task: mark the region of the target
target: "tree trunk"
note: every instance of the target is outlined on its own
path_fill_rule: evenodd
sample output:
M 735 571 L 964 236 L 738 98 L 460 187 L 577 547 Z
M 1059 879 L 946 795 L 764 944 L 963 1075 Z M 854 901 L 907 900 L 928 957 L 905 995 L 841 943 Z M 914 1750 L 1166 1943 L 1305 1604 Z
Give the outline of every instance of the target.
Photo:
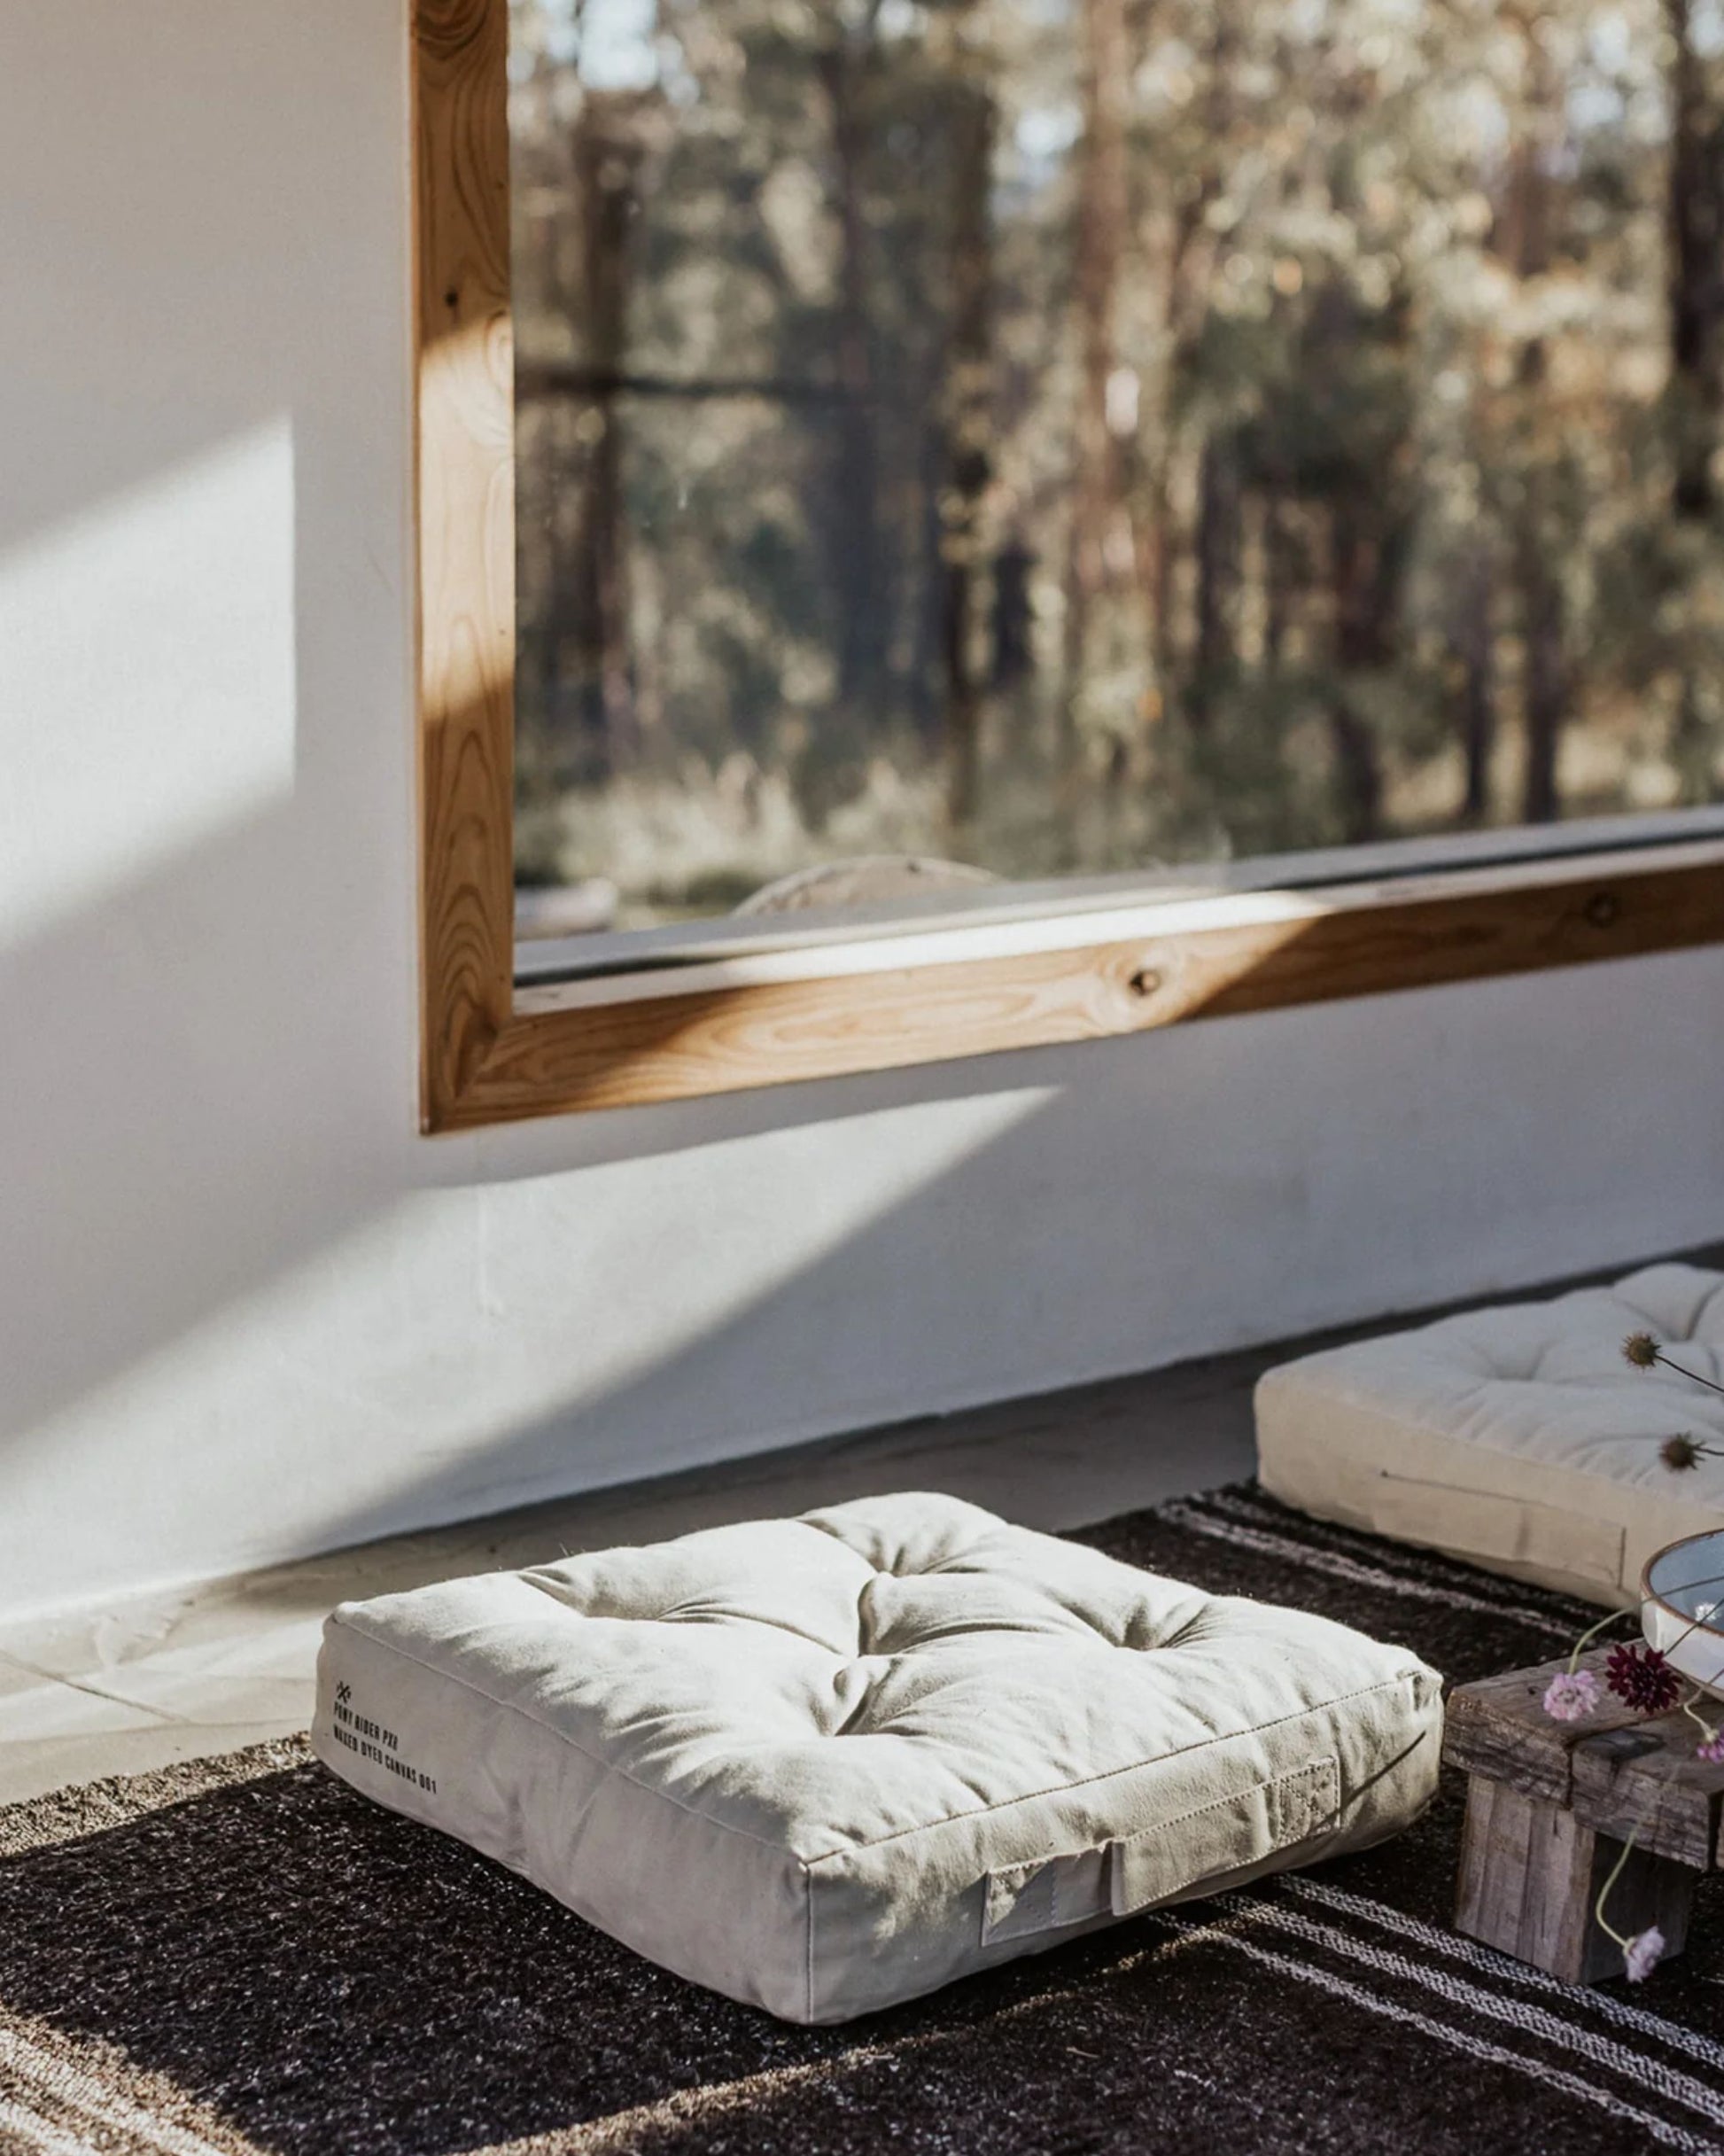
M 1474 827 L 1487 821 L 1489 809 L 1490 774 L 1497 733 L 1493 618 L 1494 564 L 1487 548 L 1475 550 L 1464 589 L 1459 640 L 1464 665 L 1463 737 L 1465 764 L 1463 821 Z
M 1561 731 L 1569 703 L 1564 605 L 1560 585 L 1551 568 L 1546 520 L 1542 510 L 1542 473 L 1529 473 L 1516 531 L 1518 581 L 1520 593 L 1526 745 L 1523 820 L 1532 823 L 1555 820 L 1559 806 L 1557 771 Z
M 1673 51 L 1670 82 L 1672 127 L 1666 207 L 1668 294 L 1674 465 L 1673 506 L 1680 518 L 1704 518 L 1716 507 L 1717 489 L 1712 470 L 1724 401 L 1724 121 L 1712 109 L 1704 65 L 1694 47 L 1689 0 L 1665 0 L 1665 16 Z
M 941 549 L 947 739 L 947 815 L 954 830 L 968 825 L 978 807 L 983 695 L 975 657 L 983 535 L 980 510 L 991 473 L 991 233 L 990 203 L 995 105 L 979 70 L 956 80 L 949 138 L 951 160 L 951 333 L 943 400 L 947 468 L 941 496 Z
M 1067 769 L 1075 765 L 1077 748 L 1077 715 L 1094 607 L 1104 585 L 1106 525 L 1114 501 L 1114 443 L 1107 421 L 1107 382 L 1114 366 L 1116 294 L 1129 214 L 1125 122 L 1130 74 L 1124 0 L 1082 0 L 1083 135 L 1078 166 L 1076 299 L 1080 345 L 1059 721 L 1059 759 Z
M 915 570 L 909 582 L 914 595 L 914 641 L 903 702 L 920 746 L 932 759 L 942 754 L 945 712 L 945 596 L 943 560 L 944 523 L 942 500 L 950 463 L 944 396 L 949 354 L 942 347 L 926 373 L 919 377 L 913 393 L 914 409 L 928 416 L 917 434 L 915 484 L 919 498 Z
M 1299 579 L 1298 557 L 1289 518 L 1289 508 L 1279 482 L 1267 489 L 1263 502 L 1264 665 L 1270 673 L 1278 672 L 1283 664 Z
M 1205 441 L 1200 471 L 1197 535 L 1196 650 L 1186 707 L 1189 720 L 1196 730 L 1205 730 L 1212 718 L 1215 696 L 1231 673 L 1234 662 L 1243 526 L 1237 444 L 1229 435 L 1212 435 Z
M 587 364 L 597 385 L 577 422 L 578 436 L 586 450 L 571 579 L 571 638 L 586 764 L 607 775 L 628 766 L 638 751 L 630 634 L 626 519 L 621 426 L 612 383 L 624 370 L 639 167 L 646 148 L 638 132 L 639 100 L 631 94 L 587 93 L 575 135 L 574 160 L 580 216 L 583 315 Z
M 828 105 L 835 178 L 840 253 L 836 362 L 842 400 L 839 409 L 835 514 L 832 520 L 835 593 L 838 610 L 839 697 L 846 706 L 867 712 L 875 700 L 887 641 L 879 529 L 877 419 L 868 315 L 867 237 L 864 201 L 869 129 L 861 93 L 868 48 L 843 34 L 819 56 L 819 73 Z
M 1035 663 L 1032 638 L 1033 613 L 1030 584 L 1035 558 L 1020 533 L 1013 532 L 1004 542 L 994 558 L 990 682 L 996 692 L 1013 692 L 1029 678 Z
M 1694 46 L 1689 0 L 1665 0 L 1665 18 L 1672 45 L 1670 87 L 1672 128 L 1666 206 L 1666 250 L 1671 370 L 1668 399 L 1673 471 L 1672 508 L 1678 520 L 1701 524 L 1718 510 L 1720 488 L 1714 473 L 1724 414 L 1724 121 L 1709 96 L 1705 66 Z M 1683 654 L 1680 699 L 1671 746 L 1683 800 L 1705 802 L 1715 795 L 1708 723 L 1691 649 Z
M 1543 339 L 1536 335 L 1526 343 L 1517 366 L 1517 384 L 1523 447 L 1511 541 L 1512 564 L 1518 594 L 1522 644 L 1522 693 L 1526 744 L 1522 816 L 1528 822 L 1552 821 L 1558 813 L 1557 761 L 1569 696 L 1564 595 L 1551 557 L 1557 518 L 1552 498 L 1560 452 L 1543 434 L 1547 357 Z M 1521 281 L 1547 273 L 1551 262 L 1552 165 L 1561 143 L 1564 108 L 1549 53 L 1531 22 L 1519 25 L 1528 68 L 1528 113 L 1512 155 L 1508 213 L 1500 246 Z
M 1386 665 L 1392 658 L 1398 564 L 1396 543 L 1374 525 L 1362 502 L 1343 495 L 1332 510 L 1332 550 L 1335 672 L 1330 696 L 1331 732 L 1335 752 L 1338 796 L 1343 835 L 1349 844 L 1376 837 L 1380 824 L 1383 783 L 1378 745 L 1368 717 L 1356 707 L 1354 692 L 1357 676 Z

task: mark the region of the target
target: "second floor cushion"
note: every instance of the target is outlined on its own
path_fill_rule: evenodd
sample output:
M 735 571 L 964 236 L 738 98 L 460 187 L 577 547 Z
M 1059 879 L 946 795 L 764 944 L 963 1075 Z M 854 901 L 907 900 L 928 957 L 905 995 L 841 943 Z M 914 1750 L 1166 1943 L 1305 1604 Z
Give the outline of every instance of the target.
M 1724 1523 L 1724 1458 L 1702 1457 L 1685 1471 L 1666 1465 L 1663 1447 L 1676 1436 L 1724 1448 L 1724 1397 L 1663 1367 L 1635 1368 L 1621 1352 L 1627 1335 L 1650 1333 L 1677 1362 L 1713 1381 L 1724 1380 L 1724 1274 L 1681 1264 L 1660 1264 L 1635 1272 L 1611 1285 L 1467 1313 L 1301 1358 L 1266 1373 L 1255 1394 L 1260 1480 L 1270 1493 L 1303 1511 L 1448 1553 L 1607 1605 L 1633 1605 L 1647 1557 L 1671 1540 Z

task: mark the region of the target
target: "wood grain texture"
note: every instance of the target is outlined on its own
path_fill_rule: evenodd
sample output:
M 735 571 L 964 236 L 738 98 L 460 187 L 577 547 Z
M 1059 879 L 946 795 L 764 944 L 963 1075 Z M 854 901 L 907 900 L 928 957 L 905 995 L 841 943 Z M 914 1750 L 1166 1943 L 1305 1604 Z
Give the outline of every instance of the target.
M 1198 930 L 1071 949 L 641 998 L 575 1009 L 514 1008 L 513 833 L 514 506 L 507 102 L 508 0 L 413 0 L 415 287 L 422 987 L 422 1127 L 440 1132 L 554 1113 L 640 1104 L 1148 1031 L 1174 1023 L 1685 947 L 1724 938 L 1724 862 L 1628 868 L 1601 860 L 1523 889 L 1508 871 L 1501 890 L 1381 895 L 1308 921 Z
M 1692 1721 L 1678 1712 L 1627 1729 L 1590 1735 L 1573 1747 L 1570 1806 L 1585 1823 L 1624 1840 L 1633 1832 L 1639 1844 L 1699 1870 L 1709 1869 L 1717 1863 L 1720 1797 L 1724 1795 L 1724 1769 L 1696 1757 L 1697 1730 Z
M 1528 1799 L 1558 1806 L 1580 1826 L 1624 1841 L 1633 1833 L 1638 1849 L 1703 1872 L 1717 1864 L 1720 1801 L 1724 1799 L 1724 1767 L 1696 1758 L 1697 1726 L 1680 1711 L 1649 1719 L 1635 1715 L 1607 1692 L 1595 1712 L 1573 1723 L 1558 1723 L 1544 1714 L 1541 1702 L 1550 1677 L 1567 1665 L 1565 1659 L 1456 1689 L 1448 1706 L 1444 1747 L 1446 1762 Z M 1608 1649 L 1581 1658 L 1602 1681 Z
M 1563 1809 L 1477 1776 L 1469 1784 L 1456 1914 L 1456 1928 L 1570 1981 L 1580 1981 L 1592 1922 L 1584 1900 L 1592 1875 L 1596 1838 Z
M 1724 862 L 1600 874 L 1580 863 L 1556 880 L 1448 897 L 1426 888 L 1416 898 L 1387 894 L 1298 923 L 1273 922 L 892 971 L 768 984 L 511 1016 L 455 1099 L 443 1103 L 438 1127 L 458 1127 L 561 1111 L 613 1107 L 1138 1032 L 1187 1021 L 1712 943 L 1724 934 Z
M 423 1009 L 422 1101 L 427 1128 L 449 1121 L 510 1016 L 513 953 L 512 823 L 514 617 L 514 507 L 507 106 L 508 0 L 414 0 L 415 263 Z
M 1622 1853 L 1621 1843 L 1582 1824 L 1567 1809 L 1477 1775 L 1469 1783 L 1456 1916 L 1456 1928 L 1572 1984 L 1622 1975 L 1622 1950 L 1595 1921 L 1597 1895 Z M 1605 1912 L 1614 1931 L 1630 1936 L 1655 1925 L 1664 1933 L 1667 1957 L 1680 1953 L 1685 1942 L 1697 1872 L 1636 1847 L 1629 1852 L 1607 1900 Z

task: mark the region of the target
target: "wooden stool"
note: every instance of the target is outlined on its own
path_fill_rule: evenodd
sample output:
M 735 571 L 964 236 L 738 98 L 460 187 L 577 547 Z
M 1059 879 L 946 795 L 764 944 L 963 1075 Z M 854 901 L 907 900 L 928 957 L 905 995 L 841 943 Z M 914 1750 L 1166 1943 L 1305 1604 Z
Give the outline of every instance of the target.
M 1554 1720 L 1542 1708 L 1543 1692 L 1567 1659 L 1457 1688 L 1449 1700 L 1443 1757 L 1470 1776 L 1456 1920 L 1457 1928 L 1573 1983 L 1623 1973 L 1622 1950 L 1594 1921 L 1596 1898 L 1632 1833 L 1635 1843 L 1604 1911 L 1615 1931 L 1631 1936 L 1655 1924 L 1665 1935 L 1666 1957 L 1682 1950 L 1696 1880 L 1719 1863 L 1719 1820 L 1724 1768 L 1695 1756 L 1701 1732 L 1681 1709 L 1650 1719 L 1635 1715 L 1604 1686 L 1608 1649 L 1585 1654 L 1580 1664 L 1599 1678 L 1601 1702 L 1590 1715 L 1571 1723 Z M 1724 1718 L 1724 1705 L 1704 1700 L 1697 1706 L 1711 1724 Z

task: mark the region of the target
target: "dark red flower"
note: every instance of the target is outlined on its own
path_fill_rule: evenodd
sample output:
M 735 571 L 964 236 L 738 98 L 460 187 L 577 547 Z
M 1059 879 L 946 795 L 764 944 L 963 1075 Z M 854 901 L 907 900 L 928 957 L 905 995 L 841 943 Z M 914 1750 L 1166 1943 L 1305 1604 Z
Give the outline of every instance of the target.
M 1681 1690 L 1679 1678 L 1658 1650 L 1636 1645 L 1622 1645 L 1612 1650 L 1606 1665 L 1606 1682 L 1610 1689 L 1637 1712 L 1649 1715 L 1664 1712 L 1674 1704 Z

